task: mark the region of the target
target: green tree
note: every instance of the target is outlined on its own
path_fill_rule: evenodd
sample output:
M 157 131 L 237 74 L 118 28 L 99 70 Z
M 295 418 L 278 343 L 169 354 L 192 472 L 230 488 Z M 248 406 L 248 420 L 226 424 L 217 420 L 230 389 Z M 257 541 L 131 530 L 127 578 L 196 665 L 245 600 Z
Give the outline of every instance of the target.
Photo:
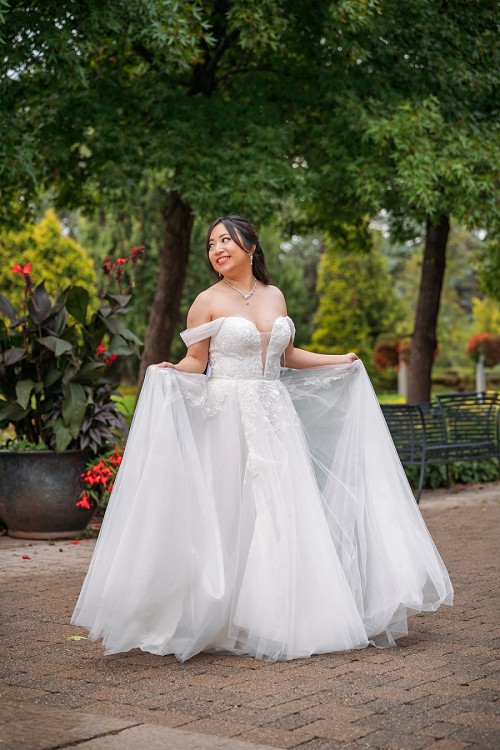
M 498 301 L 488 297 L 480 298 L 476 297 L 472 299 L 473 325 L 473 333 L 489 333 L 493 335 L 500 335 L 500 305 Z
M 12 273 L 11 269 L 15 263 L 25 264 L 31 261 L 33 279 L 38 282 L 45 278 L 47 291 L 52 296 L 70 284 L 79 284 L 95 295 L 96 279 L 94 264 L 87 251 L 72 239 L 64 235 L 59 221 L 54 211 L 49 210 L 38 224 L 25 225 L 21 230 L 8 229 L 0 233 L 0 288 L 15 304 L 20 305 L 23 298 L 23 289 L 18 280 Z
M 307 47 L 303 29 L 319 24 L 321 13 L 303 0 L 285 4 L 269 0 L 194 2 L 170 0 L 103 0 L 98 10 L 93 3 L 49 0 L 36 6 L 29 0 L 20 0 L 8 12 L 4 32 L 5 43 L 0 82 L 0 150 L 2 203 L 10 217 L 16 205 L 27 206 L 40 187 L 54 186 L 59 206 L 118 205 L 123 211 L 140 201 L 143 191 L 153 182 L 164 199 L 161 206 L 162 238 L 154 296 L 145 341 L 142 367 L 167 356 L 177 322 L 188 259 L 194 217 L 235 211 L 246 212 L 260 222 L 271 216 L 295 179 L 290 160 L 290 128 L 285 126 L 278 94 L 289 82 L 286 54 L 299 58 Z
M 444 0 L 372 0 L 364 3 L 341 2 L 331 6 L 331 22 L 323 41 L 323 56 L 316 68 L 318 83 L 308 102 L 309 115 L 298 134 L 299 148 L 307 163 L 312 219 L 325 223 L 341 216 L 363 215 L 385 208 L 399 236 L 416 236 L 423 231 L 425 243 L 413 333 L 409 380 L 409 401 L 429 400 L 430 381 L 451 216 L 468 227 L 478 226 L 493 231 L 497 220 L 496 175 L 498 171 L 499 125 L 496 91 L 499 79 L 498 4 L 492 0 L 472 0 L 466 3 L 451 3 Z M 364 6 L 356 15 L 348 12 L 351 5 Z
M 482 291 L 494 299 L 500 302 L 500 238 L 496 237 L 487 242 L 483 243 L 477 254 L 477 261 L 478 281 Z
M 474 301 L 479 293 L 474 261 L 484 243 L 475 235 L 453 221 L 448 242 L 448 260 L 444 277 L 441 297 L 440 312 L 437 330 L 438 355 L 435 361 L 438 368 L 453 369 L 469 366 L 470 361 L 465 351 L 466 344 L 473 331 L 472 326 Z M 396 329 L 397 336 L 407 336 L 412 332 L 414 313 L 418 297 L 424 244 L 424 240 L 418 243 L 394 244 L 387 238 L 383 245 L 383 253 L 388 257 L 394 289 L 400 299 L 404 311 L 399 320 Z
M 343 235 L 327 240 L 326 249 L 321 258 L 318 271 L 318 286 L 319 304 L 315 319 L 315 330 L 312 337 L 312 349 L 326 353 L 343 353 L 354 350 L 371 370 L 372 349 L 380 335 L 392 336 L 401 312 L 399 300 L 394 291 L 391 278 L 387 270 L 386 261 L 374 244 L 371 235 L 365 230 L 361 236 L 358 228 L 345 227 Z

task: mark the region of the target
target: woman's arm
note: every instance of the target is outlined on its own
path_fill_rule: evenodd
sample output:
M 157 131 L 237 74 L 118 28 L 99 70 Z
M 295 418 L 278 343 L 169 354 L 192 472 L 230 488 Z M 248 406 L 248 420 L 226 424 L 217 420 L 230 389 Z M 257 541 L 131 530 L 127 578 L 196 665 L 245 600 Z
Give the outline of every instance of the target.
M 288 367 L 295 369 L 304 369 L 331 365 L 350 364 L 359 358 L 353 351 L 343 355 L 331 355 L 315 353 L 295 347 L 292 338 L 282 357 L 282 365 Z M 275 288 L 278 293 L 284 315 L 287 315 L 285 299 L 281 291 Z
M 356 354 L 352 352 L 342 355 L 330 355 L 311 352 L 299 348 L 295 348 L 292 341 L 284 352 L 284 366 L 296 369 L 303 369 L 321 366 L 330 365 L 349 364 L 353 362 L 358 358 Z
M 156 367 L 175 369 L 184 372 L 202 374 L 206 368 L 208 360 L 208 340 L 199 342 L 190 346 L 185 357 L 176 364 L 173 364 L 169 362 L 162 362 L 157 364 Z
M 169 362 L 161 362 L 156 365 L 157 367 L 168 368 L 172 368 L 184 372 L 201 374 L 205 371 L 208 361 L 209 339 L 205 339 L 191 345 L 188 349 L 186 356 L 175 365 Z M 208 307 L 204 301 L 200 299 L 201 295 L 196 299 L 188 312 L 187 321 L 187 328 L 192 328 L 201 325 L 210 321 Z

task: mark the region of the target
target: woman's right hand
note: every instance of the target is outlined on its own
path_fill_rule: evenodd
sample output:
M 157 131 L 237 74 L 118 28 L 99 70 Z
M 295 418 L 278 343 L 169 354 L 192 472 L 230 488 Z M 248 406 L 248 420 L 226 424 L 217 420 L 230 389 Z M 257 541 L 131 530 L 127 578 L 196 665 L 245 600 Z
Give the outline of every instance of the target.
M 156 363 L 155 367 L 164 368 L 171 368 L 176 369 L 176 366 L 173 364 L 169 362 L 162 362 L 157 364 Z

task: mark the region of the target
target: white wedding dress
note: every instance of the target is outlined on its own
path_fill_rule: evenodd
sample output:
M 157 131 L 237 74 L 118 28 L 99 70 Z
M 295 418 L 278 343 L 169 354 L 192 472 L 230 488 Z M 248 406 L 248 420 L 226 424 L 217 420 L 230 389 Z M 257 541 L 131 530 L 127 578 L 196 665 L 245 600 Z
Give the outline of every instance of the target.
M 90 639 L 102 637 L 107 654 L 138 648 L 157 654 L 174 654 L 182 661 L 203 650 L 223 650 L 272 659 L 288 659 L 320 653 L 394 644 L 394 639 L 407 633 L 407 614 L 452 603 L 453 592 L 449 577 L 418 510 L 371 385 L 362 363 L 282 372 L 279 361 L 295 330 L 289 317 L 278 317 L 270 333 L 260 333 L 252 322 L 241 316 L 219 318 L 181 334 L 187 346 L 210 337 L 210 376 L 187 374 L 171 369 L 149 367 L 133 421 L 124 456 L 89 569 L 71 622 L 90 630 Z

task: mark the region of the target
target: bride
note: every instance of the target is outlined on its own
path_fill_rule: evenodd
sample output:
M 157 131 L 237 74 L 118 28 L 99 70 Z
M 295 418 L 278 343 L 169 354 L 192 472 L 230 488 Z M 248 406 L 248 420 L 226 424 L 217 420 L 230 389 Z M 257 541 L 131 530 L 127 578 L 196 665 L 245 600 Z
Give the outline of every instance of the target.
M 88 628 L 91 640 L 102 637 L 107 654 L 136 648 L 185 660 L 204 650 L 221 650 L 275 660 L 367 647 L 394 645 L 395 639 L 407 633 L 407 615 L 452 603 L 453 592 L 449 577 L 416 505 L 364 367 L 355 354 L 321 355 L 294 347 L 294 327 L 281 292 L 270 284 L 258 235 L 248 220 L 237 215 L 215 219 L 207 234 L 207 258 L 220 280 L 195 298 L 182 336 L 188 353 L 177 365 L 166 362 L 148 368 L 121 466 L 96 547 L 71 623 Z

